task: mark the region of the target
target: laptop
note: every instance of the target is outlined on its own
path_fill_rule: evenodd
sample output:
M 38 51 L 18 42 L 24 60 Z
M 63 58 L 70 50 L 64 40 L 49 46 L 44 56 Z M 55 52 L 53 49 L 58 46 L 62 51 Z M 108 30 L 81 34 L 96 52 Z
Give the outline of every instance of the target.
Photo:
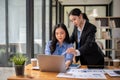
M 66 72 L 65 61 L 64 56 L 56 55 L 46 55 L 40 54 L 37 56 L 38 60 L 39 67 L 41 72 L 64 72 L 62 73 Z

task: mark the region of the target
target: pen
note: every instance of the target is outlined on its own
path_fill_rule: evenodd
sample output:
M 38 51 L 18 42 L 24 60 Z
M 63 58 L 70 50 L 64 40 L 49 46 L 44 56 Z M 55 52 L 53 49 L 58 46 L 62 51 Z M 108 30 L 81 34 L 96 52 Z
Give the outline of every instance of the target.
M 66 53 L 66 51 L 61 54 L 61 55 L 65 55 Z

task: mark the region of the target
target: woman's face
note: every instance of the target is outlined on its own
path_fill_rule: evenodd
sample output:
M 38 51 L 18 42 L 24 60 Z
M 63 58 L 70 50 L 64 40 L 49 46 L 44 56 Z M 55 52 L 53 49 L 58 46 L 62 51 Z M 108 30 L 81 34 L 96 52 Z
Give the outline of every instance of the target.
M 64 39 L 65 39 L 66 35 L 65 31 L 60 27 L 61 28 L 57 28 L 55 32 L 56 39 L 57 39 L 59 43 L 63 43 Z
M 81 14 L 80 16 L 70 15 L 69 17 L 73 24 L 77 27 L 79 27 L 81 23 Z

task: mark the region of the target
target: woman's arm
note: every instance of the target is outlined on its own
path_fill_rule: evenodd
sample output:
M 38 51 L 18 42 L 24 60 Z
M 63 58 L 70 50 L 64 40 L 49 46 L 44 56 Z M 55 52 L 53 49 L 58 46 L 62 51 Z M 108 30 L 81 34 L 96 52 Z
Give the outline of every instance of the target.
M 66 60 L 65 64 L 67 68 L 68 68 L 73 61 L 73 56 L 75 55 L 71 54 L 66 54 L 65 59 L 66 57 L 65 61 Z M 70 45 L 66 48 L 69 49 L 67 48 L 72 48 L 73 46 L 73 44 L 68 44 Z
M 66 67 L 67 70 L 72 63 L 72 61 L 71 60 L 67 60 L 65 63 Z

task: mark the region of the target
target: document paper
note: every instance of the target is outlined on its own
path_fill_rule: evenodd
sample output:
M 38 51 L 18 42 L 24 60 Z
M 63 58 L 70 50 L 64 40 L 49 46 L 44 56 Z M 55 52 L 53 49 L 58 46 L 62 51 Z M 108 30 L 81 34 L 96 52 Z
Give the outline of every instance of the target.
M 104 72 L 103 70 L 96 70 L 82 69 L 71 69 L 65 73 L 60 73 L 56 76 L 59 77 L 71 78 L 75 78 L 86 79 L 106 79 L 106 75 L 105 77 Z

